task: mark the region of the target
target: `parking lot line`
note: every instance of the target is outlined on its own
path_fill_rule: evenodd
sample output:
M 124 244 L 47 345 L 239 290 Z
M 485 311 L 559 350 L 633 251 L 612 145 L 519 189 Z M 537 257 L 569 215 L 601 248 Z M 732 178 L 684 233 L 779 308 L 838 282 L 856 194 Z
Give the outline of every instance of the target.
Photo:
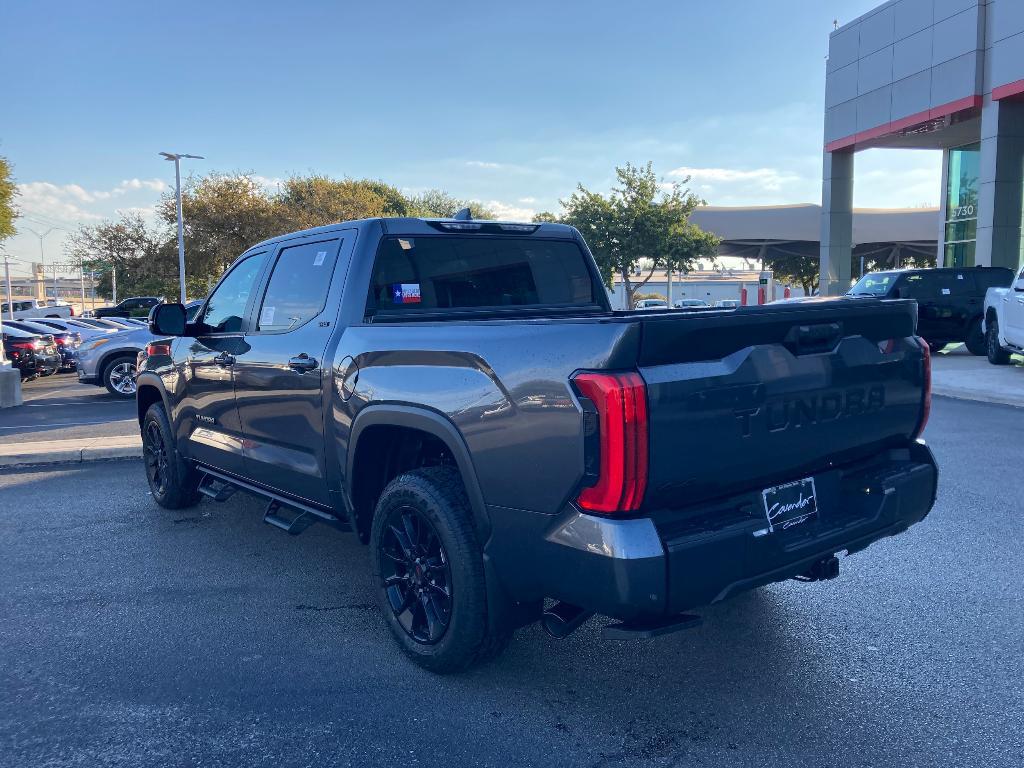
M 0 426 L 0 430 L 7 430 L 16 429 L 28 431 L 36 429 L 46 429 L 54 427 L 64 427 L 81 426 L 102 425 L 136 421 L 136 419 L 129 418 L 123 419 L 98 421 L 80 422 L 47 422 L 46 424 L 34 425 Z

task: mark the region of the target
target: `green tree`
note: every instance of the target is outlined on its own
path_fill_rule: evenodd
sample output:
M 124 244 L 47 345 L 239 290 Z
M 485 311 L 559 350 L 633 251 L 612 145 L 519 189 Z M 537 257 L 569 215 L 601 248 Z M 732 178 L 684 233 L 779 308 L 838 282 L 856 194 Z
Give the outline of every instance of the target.
M 781 253 L 774 251 L 772 255 L 765 259 L 764 268 L 773 271 L 774 281 L 789 284 L 798 284 L 803 288 L 805 295 L 811 295 L 817 292 L 820 278 L 820 262 L 818 257 L 795 253 Z
M 396 206 L 404 207 L 398 199 L 384 196 L 390 191 L 383 183 L 351 180 L 335 180 L 322 175 L 304 177 L 294 177 L 285 182 L 273 202 L 279 209 L 278 213 L 286 230 L 299 230 L 343 221 L 374 217 L 392 215 Z
M 689 179 L 666 186 L 660 184 L 649 161 L 643 168 L 627 164 L 616 169 L 618 184 L 608 196 L 588 190 L 581 184 L 573 195 L 562 203 L 565 213 L 562 220 L 580 230 L 594 255 L 606 284 L 611 288 L 615 273 L 622 276 L 629 306 L 633 306 L 636 292 L 644 287 L 658 269 L 689 271 L 698 257 L 715 254 L 720 239 L 689 222 L 689 215 L 704 201 L 684 188 Z M 649 265 L 643 274 L 642 262 Z
M 263 186 L 247 174 L 212 174 L 201 178 L 189 177 L 182 190 L 186 261 L 187 289 L 191 295 L 205 295 L 209 287 L 244 250 L 265 239 L 291 231 L 287 218 Z M 177 275 L 177 257 L 175 241 L 176 213 L 174 196 L 169 194 L 164 196 L 158 209 L 158 216 L 165 226 L 166 239 L 158 254 L 161 261 L 173 263 L 173 271 Z
M 463 208 L 469 208 L 473 219 L 494 220 L 495 214 L 481 203 L 475 201 L 458 199 L 441 190 L 431 189 L 408 198 L 409 206 L 407 215 L 428 218 L 450 218 Z
M 81 227 L 68 240 L 65 249 L 71 259 L 98 273 L 98 293 L 112 296 L 113 273 L 115 269 L 119 296 L 176 294 L 177 280 L 176 248 L 172 259 L 163 252 L 168 239 L 147 227 L 145 220 L 139 214 L 122 214 L 119 220 Z
M 17 188 L 12 175 L 12 169 L 8 160 L 0 155 L 0 242 L 16 234 L 14 222 L 18 215 L 14 204 L 14 200 L 17 194 Z

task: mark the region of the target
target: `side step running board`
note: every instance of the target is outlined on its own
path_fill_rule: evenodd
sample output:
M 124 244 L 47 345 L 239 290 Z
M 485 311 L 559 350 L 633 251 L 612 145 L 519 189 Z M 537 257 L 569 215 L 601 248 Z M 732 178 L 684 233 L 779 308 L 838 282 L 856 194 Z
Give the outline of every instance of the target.
M 682 614 L 659 619 L 631 622 L 620 622 L 607 625 L 602 628 L 602 638 L 608 640 L 621 640 L 648 639 L 682 630 L 700 626 L 703 622 L 703 618 L 697 615 Z
M 263 521 L 292 535 L 297 535 L 302 532 L 314 522 L 324 522 L 341 530 L 348 531 L 352 529 L 347 521 L 330 512 L 284 496 L 204 466 L 198 466 L 198 470 L 204 473 L 198 491 L 218 502 L 227 500 L 236 490 L 243 490 L 262 497 L 268 501 Z M 284 509 L 293 514 L 283 514 Z
M 313 523 L 317 518 L 305 510 L 298 510 L 298 514 L 289 519 L 278 513 L 282 510 L 282 505 L 276 500 L 271 499 L 264 514 L 264 522 L 280 529 L 293 536 L 301 533 Z
M 215 501 L 220 502 L 226 501 L 236 490 L 235 486 L 219 478 L 213 476 L 209 474 L 205 474 L 202 479 L 198 488 L 199 492 Z

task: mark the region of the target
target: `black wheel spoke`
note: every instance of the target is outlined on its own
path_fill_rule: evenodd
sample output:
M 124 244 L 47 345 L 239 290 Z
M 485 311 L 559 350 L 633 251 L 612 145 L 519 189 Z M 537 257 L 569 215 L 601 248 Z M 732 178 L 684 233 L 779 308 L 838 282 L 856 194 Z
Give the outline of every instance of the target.
M 405 512 L 402 516 L 403 529 L 410 544 L 410 549 L 414 552 L 418 550 L 420 543 L 420 536 L 419 527 L 413 519 L 413 515 Z
M 445 586 L 437 583 L 430 583 L 427 588 L 435 591 L 444 596 L 444 598 L 450 598 L 450 593 L 449 589 Z
M 393 535 L 406 558 L 411 558 L 413 554 L 412 551 L 412 545 L 404 530 L 395 525 L 391 525 L 390 529 Z
M 426 593 L 421 593 L 419 601 L 426 625 L 427 639 L 432 642 L 438 639 L 443 631 L 442 623 L 432 598 Z
M 451 618 L 452 604 L 451 575 L 447 555 L 433 525 L 420 510 L 411 505 L 397 507 L 388 513 L 378 547 L 378 562 L 381 569 L 382 585 L 396 621 L 411 638 L 419 643 L 429 644 L 438 642 L 447 630 Z

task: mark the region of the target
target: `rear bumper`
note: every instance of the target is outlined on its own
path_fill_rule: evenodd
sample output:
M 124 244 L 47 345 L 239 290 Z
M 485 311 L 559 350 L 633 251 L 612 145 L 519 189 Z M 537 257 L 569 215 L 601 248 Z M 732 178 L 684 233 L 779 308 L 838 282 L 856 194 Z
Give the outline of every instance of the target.
M 620 619 L 671 615 L 720 601 L 763 584 L 787 579 L 807 571 L 814 562 L 839 552 L 856 553 L 880 539 L 903 532 L 928 514 L 934 502 L 938 475 L 933 455 L 923 443 L 888 452 L 874 461 L 815 475 L 820 518 L 781 532 L 754 536 L 766 528 L 759 491 L 689 509 L 655 514 L 646 518 L 618 520 L 583 514 L 573 508 L 555 517 L 499 508 L 490 508 L 493 530 L 486 549 L 493 568 L 510 598 L 525 602 L 547 596 Z

